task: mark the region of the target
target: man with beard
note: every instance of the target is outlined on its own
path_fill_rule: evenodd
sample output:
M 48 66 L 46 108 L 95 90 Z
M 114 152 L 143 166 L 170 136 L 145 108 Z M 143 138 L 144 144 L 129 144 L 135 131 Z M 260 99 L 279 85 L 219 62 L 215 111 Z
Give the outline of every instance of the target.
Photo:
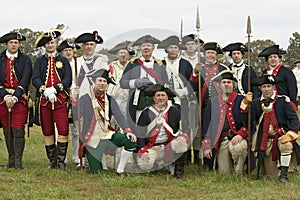
M 210 99 L 205 112 L 203 122 L 203 145 L 204 155 L 207 160 L 209 165 L 209 169 L 214 169 L 214 161 L 216 158 L 217 168 L 220 173 L 229 173 L 233 171 L 237 174 L 243 174 L 243 168 L 247 155 L 247 135 L 246 114 L 240 108 L 241 103 L 243 102 L 248 105 L 252 100 L 252 93 L 247 94 L 246 98 L 233 90 L 237 81 L 230 70 L 223 70 L 213 81 L 219 82 L 222 93 L 219 95 Z

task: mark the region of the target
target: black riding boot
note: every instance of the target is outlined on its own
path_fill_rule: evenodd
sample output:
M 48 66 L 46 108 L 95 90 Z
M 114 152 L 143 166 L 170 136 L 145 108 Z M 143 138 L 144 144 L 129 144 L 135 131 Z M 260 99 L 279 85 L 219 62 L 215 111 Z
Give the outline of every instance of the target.
M 62 142 L 57 142 L 57 160 L 58 166 L 61 170 L 65 171 L 66 170 L 66 166 L 65 162 L 67 151 L 68 146 L 68 142 L 60 143 Z
M 5 137 L 5 140 L 8 153 L 9 159 L 8 157 L 9 161 L 8 167 L 10 168 L 14 168 L 15 166 L 15 155 L 14 155 L 13 134 L 11 131 L 9 136 L 8 133 L 8 128 L 3 128 L 4 133 Z
M 193 150 L 189 149 L 187 151 L 186 161 L 185 159 L 185 165 L 187 165 L 191 164 L 191 157 L 192 159 L 191 151 Z
M 282 184 L 284 184 L 288 182 L 288 167 L 281 166 L 281 168 L 280 166 L 281 170 L 279 178 L 279 182 Z
M 194 165 L 200 165 L 199 152 L 199 150 L 194 150 L 193 154 L 194 152 Z
M 18 169 L 23 169 L 22 160 L 25 144 L 25 132 L 24 128 L 13 129 L 14 140 L 13 143 L 14 150 L 15 162 L 15 168 Z
M 56 148 L 55 144 L 51 144 L 53 145 L 45 146 L 48 159 L 49 159 L 49 169 L 55 169 L 57 167 L 56 156 L 57 156 L 55 151 L 56 149 Z
M 175 169 L 174 176 L 179 179 L 180 177 L 181 179 L 184 171 L 184 167 L 186 159 L 186 157 L 187 153 L 185 151 L 175 162 Z

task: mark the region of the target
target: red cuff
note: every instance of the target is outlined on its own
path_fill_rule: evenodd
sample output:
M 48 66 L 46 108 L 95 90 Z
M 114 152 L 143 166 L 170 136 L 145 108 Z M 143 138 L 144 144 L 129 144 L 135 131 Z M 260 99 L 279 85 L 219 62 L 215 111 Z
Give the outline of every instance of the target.
M 132 133 L 132 130 L 129 128 L 125 128 L 124 130 L 124 134 L 131 133 Z
M 243 138 L 244 138 L 244 139 L 248 137 L 248 133 L 247 128 L 243 127 L 236 133 L 239 135 Z
M 198 78 L 199 75 L 195 76 L 194 77 L 192 73 L 190 76 L 190 80 L 193 82 L 197 83 L 199 81 Z
M 148 153 L 148 149 L 145 147 L 143 147 L 139 149 L 138 154 L 139 158 L 143 153 Z
M 184 132 L 183 132 L 179 135 L 185 138 L 187 143 L 190 141 L 188 140 L 190 140 L 188 135 Z
M 210 139 L 205 139 L 203 140 L 202 141 L 202 149 L 204 150 L 211 149 L 211 143 Z

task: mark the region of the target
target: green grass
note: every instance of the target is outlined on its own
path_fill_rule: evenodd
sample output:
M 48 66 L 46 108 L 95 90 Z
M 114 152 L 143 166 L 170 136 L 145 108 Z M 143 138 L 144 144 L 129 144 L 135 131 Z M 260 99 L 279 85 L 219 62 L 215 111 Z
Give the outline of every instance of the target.
M 25 170 L 19 171 L 0 167 L 0 199 L 219 199 L 300 199 L 300 175 L 293 174 L 289 174 L 289 182 L 286 186 L 279 185 L 277 180 L 264 177 L 258 180 L 255 179 L 254 172 L 252 180 L 248 180 L 248 176 L 240 177 L 231 174 L 227 175 L 221 175 L 215 172 L 205 172 L 199 169 L 199 167 L 191 165 L 186 167 L 183 180 L 177 180 L 164 171 L 155 173 L 135 174 L 118 177 L 112 169 L 96 175 L 89 174 L 87 171 L 75 171 L 75 165 L 71 161 L 71 155 L 70 144 L 68 155 L 69 161 L 67 164 L 68 172 L 64 172 L 59 170 L 48 170 L 48 161 L 46 157 L 42 135 L 39 127 L 35 127 L 31 129 L 31 136 L 26 139 L 26 144 L 23 161 Z M 0 163 L 7 164 L 7 155 L 4 140 L 0 140 Z M 0 138 L 4 139 L 2 133 Z

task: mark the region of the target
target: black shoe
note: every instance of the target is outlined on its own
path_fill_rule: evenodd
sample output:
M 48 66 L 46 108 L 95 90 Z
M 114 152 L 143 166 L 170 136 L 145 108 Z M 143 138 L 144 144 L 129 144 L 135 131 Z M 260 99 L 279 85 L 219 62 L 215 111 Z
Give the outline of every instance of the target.
M 175 171 L 174 176 L 175 178 L 180 179 L 182 178 L 183 174 L 183 172 L 179 171 Z
M 120 172 L 122 173 L 119 172 L 116 172 L 117 176 L 126 176 L 128 175 L 124 172 Z

